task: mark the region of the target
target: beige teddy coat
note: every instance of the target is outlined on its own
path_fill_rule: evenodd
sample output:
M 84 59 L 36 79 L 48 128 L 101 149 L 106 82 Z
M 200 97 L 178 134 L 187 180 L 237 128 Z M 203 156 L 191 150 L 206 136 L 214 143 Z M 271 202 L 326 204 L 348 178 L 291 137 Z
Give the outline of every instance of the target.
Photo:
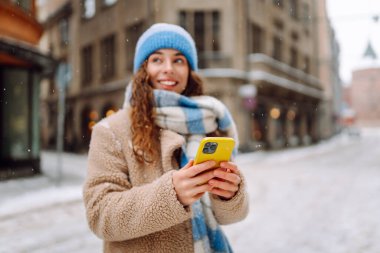
M 96 235 L 104 240 L 104 252 L 116 253 L 121 252 L 179 252 L 183 253 L 194 252 L 192 237 L 191 216 L 191 209 L 185 208 L 177 199 L 172 180 L 172 174 L 178 167 L 173 155 L 174 151 L 182 146 L 185 140 L 181 135 L 169 130 L 160 131 L 161 156 L 156 158 L 153 163 L 139 164 L 133 155 L 128 111 L 124 109 L 98 123 L 93 129 L 88 159 L 88 173 L 83 191 L 85 206 L 89 227 Z M 236 195 L 230 200 L 224 201 L 215 196 L 210 197 L 216 220 L 223 225 L 233 223 L 243 219 L 248 213 L 248 203 L 244 180 L 243 180 Z

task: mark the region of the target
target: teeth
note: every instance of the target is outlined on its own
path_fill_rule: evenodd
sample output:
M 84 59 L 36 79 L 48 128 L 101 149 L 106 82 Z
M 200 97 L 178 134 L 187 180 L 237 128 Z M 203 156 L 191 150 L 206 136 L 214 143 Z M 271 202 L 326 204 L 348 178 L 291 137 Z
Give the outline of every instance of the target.
M 165 85 L 172 86 L 176 84 L 176 82 L 172 81 L 160 81 L 161 84 Z

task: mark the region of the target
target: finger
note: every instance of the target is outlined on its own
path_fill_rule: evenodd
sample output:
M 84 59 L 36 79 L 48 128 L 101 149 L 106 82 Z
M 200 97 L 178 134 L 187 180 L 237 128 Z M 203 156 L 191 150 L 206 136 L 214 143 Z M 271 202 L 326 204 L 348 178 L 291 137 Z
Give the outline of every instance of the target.
M 204 172 L 201 173 L 195 176 L 191 179 L 192 184 L 195 185 L 200 185 L 207 184 L 210 179 L 214 178 L 214 173 L 212 169 L 211 170 Z
M 192 159 L 188 161 L 188 163 L 181 169 L 187 169 L 191 167 L 192 165 L 193 167 L 194 160 Z
M 212 186 L 208 184 L 205 184 L 195 187 L 190 190 L 189 191 L 189 196 L 193 198 L 194 198 L 200 194 L 202 194 L 208 191 L 211 191 L 212 187 Z
M 216 164 L 215 161 L 210 160 L 196 165 L 191 166 L 188 170 L 188 173 L 189 177 L 193 177 L 201 173 L 210 169 Z
M 235 192 L 238 190 L 238 186 L 232 183 L 226 181 L 222 181 L 215 179 L 211 179 L 209 182 L 209 183 L 212 187 L 217 188 L 228 191 Z
M 214 188 L 209 192 L 211 193 L 219 196 L 222 197 L 229 199 L 233 197 L 235 194 L 235 192 L 232 192 L 224 190 L 218 188 Z
M 231 170 L 232 172 L 238 174 L 240 173 L 238 168 L 236 164 L 232 162 L 221 162 L 220 167 L 223 168 Z
M 183 179 L 189 176 L 185 174 L 187 173 L 186 172 L 192 165 L 193 167 L 194 160 L 189 160 L 187 164 L 183 167 L 175 172 L 176 175 L 175 176 L 181 179 Z
M 183 179 L 191 177 L 188 174 L 192 172 L 188 172 L 189 168 L 191 168 L 193 166 L 194 160 L 189 160 L 187 164 L 183 167 L 177 171 L 177 173 L 179 177 L 179 178 Z
M 241 179 L 239 175 L 226 171 L 225 171 L 222 169 L 215 169 L 213 172 L 215 178 L 218 178 L 223 180 L 228 181 L 236 185 L 239 185 L 241 181 Z
M 198 194 L 193 197 L 193 202 L 194 202 L 200 198 L 206 193 L 204 192 L 202 192 Z

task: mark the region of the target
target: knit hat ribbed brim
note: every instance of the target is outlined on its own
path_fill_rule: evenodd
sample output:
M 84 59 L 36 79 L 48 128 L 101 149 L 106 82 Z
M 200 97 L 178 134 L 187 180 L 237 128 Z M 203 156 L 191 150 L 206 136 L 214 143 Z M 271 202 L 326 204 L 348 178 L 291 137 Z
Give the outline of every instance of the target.
M 146 59 L 154 52 L 160 49 L 175 49 L 181 52 L 186 58 L 189 63 L 191 69 L 195 71 L 198 69 L 197 64 L 198 61 L 196 49 L 194 41 L 189 33 L 181 27 L 177 25 L 163 23 L 159 23 L 153 25 L 142 34 L 137 43 L 135 52 L 134 63 L 134 67 L 133 72 L 136 73 Z

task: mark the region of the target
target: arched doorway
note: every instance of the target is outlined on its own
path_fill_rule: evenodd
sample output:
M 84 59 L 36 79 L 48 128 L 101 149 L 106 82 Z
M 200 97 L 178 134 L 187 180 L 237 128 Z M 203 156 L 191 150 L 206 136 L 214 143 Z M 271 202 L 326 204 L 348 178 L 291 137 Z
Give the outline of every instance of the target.
M 253 116 L 253 126 L 252 139 L 257 143 L 255 148 L 259 149 L 266 148 L 267 146 L 267 123 L 268 115 L 266 107 L 264 104 L 259 103 L 255 109 L 252 116 Z
M 78 145 L 80 146 L 87 149 L 89 145 L 91 137 L 92 128 L 96 123 L 99 119 L 99 115 L 97 111 L 93 109 L 88 105 L 87 104 L 82 111 L 81 116 L 81 133 L 82 145 Z
M 75 151 L 75 148 L 77 144 L 77 140 L 76 136 L 74 132 L 74 120 L 73 122 L 74 116 L 74 112 L 72 107 L 68 107 L 65 116 L 64 138 L 64 150 L 71 151 Z

